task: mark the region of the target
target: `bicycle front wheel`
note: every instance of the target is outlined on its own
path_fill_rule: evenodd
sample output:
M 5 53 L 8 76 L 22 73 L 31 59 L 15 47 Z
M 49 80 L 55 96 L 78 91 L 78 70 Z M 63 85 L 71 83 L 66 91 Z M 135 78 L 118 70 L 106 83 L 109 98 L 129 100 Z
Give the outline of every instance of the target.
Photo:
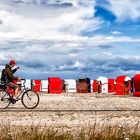
M 10 98 L 9 94 L 5 91 L 4 90 L 0 90 L 0 109 L 6 109 L 10 104 Z
M 35 91 L 31 90 L 28 90 L 24 92 L 22 96 L 21 101 L 24 106 L 29 109 L 32 109 L 36 107 L 39 103 L 39 96 Z

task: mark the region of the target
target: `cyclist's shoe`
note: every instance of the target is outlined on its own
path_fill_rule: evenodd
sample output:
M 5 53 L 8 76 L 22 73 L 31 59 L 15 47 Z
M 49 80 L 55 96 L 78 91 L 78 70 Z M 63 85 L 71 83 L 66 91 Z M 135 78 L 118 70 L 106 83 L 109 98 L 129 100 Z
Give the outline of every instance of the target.
M 14 99 L 10 99 L 11 103 L 14 104 L 16 103 L 16 100 Z

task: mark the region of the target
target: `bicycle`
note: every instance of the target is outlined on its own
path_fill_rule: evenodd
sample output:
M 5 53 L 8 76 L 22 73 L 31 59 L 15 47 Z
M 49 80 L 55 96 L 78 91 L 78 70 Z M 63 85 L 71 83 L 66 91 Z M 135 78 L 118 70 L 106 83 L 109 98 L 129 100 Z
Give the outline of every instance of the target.
M 0 109 L 5 109 L 12 103 L 14 104 L 15 103 L 20 100 L 21 100 L 22 103 L 25 108 L 30 109 L 34 109 L 38 105 L 40 100 L 39 97 L 39 96 L 34 90 L 26 88 L 25 84 L 26 82 L 26 80 L 24 79 L 22 79 L 23 83 L 21 90 L 21 92 L 20 92 L 15 100 L 12 97 L 13 92 L 11 95 L 10 90 L 8 90 L 9 87 L 8 86 L 0 85 Z M 14 100 L 15 102 L 12 101 Z

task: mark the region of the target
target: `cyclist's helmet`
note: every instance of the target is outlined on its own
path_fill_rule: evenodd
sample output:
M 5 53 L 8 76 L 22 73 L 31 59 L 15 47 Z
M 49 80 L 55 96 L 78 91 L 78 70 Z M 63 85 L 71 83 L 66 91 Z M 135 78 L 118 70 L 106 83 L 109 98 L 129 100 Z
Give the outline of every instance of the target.
M 15 60 L 10 60 L 10 65 L 15 65 L 16 64 Z

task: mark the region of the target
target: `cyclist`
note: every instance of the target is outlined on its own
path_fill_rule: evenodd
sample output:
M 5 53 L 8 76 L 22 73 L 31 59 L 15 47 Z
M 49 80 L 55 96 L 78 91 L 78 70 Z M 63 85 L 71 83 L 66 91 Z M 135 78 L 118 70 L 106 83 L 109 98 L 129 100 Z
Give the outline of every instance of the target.
M 17 67 L 13 69 L 12 69 L 15 65 L 16 64 L 15 60 L 10 60 L 9 64 L 6 65 L 5 68 L 6 81 L 6 85 L 9 87 L 10 87 L 14 90 L 15 94 L 13 96 L 14 101 L 15 100 L 18 94 L 18 92 L 19 88 L 17 84 L 14 83 L 14 80 L 20 80 L 20 78 L 19 77 L 15 77 L 14 74 L 17 70 L 18 69 L 20 68 L 18 67 Z

